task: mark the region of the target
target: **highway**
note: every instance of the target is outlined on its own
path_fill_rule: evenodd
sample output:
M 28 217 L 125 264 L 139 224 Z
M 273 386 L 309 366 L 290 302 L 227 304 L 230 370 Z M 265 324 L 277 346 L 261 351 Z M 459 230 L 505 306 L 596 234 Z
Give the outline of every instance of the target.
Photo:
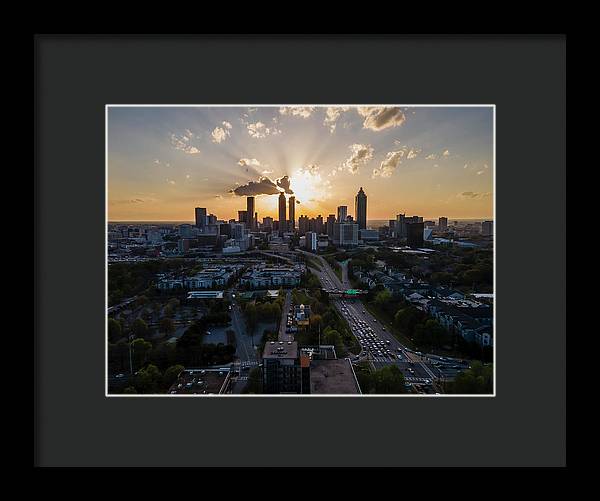
M 294 335 L 286 332 L 287 325 L 288 313 L 290 309 L 291 303 L 291 291 L 288 290 L 286 293 L 286 298 L 282 310 L 279 329 L 278 337 L 279 341 L 283 341 L 286 342 L 290 341 L 294 341 Z
M 364 306 L 360 299 L 340 299 L 332 301 L 340 313 L 347 321 L 353 334 L 361 345 L 361 353 L 352 359 L 354 363 L 365 360 L 370 361 L 375 368 L 381 368 L 387 365 L 398 365 L 408 383 L 434 383 L 438 378 L 453 377 L 458 370 L 468 367 L 468 363 L 454 359 L 422 354 L 414 351 L 401 344 Z M 347 263 L 342 263 L 342 282 L 324 258 L 314 254 L 299 250 L 302 254 L 309 255 L 318 260 L 321 266 L 321 271 L 311 266 L 311 271 L 317 276 L 325 289 L 332 289 L 345 290 L 350 288 L 347 272 Z

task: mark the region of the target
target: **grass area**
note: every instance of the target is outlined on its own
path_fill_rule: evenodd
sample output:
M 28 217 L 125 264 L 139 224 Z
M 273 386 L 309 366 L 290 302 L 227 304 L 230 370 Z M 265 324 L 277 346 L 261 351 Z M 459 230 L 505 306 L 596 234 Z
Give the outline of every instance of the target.
M 396 328 L 393 324 L 393 317 L 376 306 L 365 301 L 364 300 L 363 304 L 368 311 L 380 322 L 385 326 L 387 330 L 393 334 L 403 345 L 411 349 L 415 349 L 414 343 L 405 335 Z

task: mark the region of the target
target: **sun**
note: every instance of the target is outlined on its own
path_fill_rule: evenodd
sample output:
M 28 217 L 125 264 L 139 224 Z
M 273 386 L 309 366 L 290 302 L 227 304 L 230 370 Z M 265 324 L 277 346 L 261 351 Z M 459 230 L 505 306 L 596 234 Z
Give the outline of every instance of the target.
M 305 214 L 312 217 L 321 214 L 325 217 L 324 211 L 326 206 L 326 201 L 331 197 L 329 180 L 324 181 L 318 171 L 310 170 L 299 168 L 290 175 L 290 185 L 296 198 L 300 203 L 296 211 L 296 215 Z

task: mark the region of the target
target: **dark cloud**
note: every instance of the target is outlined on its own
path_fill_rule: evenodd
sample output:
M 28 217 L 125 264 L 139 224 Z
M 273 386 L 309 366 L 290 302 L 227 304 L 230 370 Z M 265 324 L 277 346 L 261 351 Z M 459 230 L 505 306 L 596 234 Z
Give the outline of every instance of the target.
M 394 127 L 402 125 L 406 119 L 405 115 L 399 107 L 359 107 L 357 110 L 360 116 L 364 117 L 363 128 L 378 131 L 390 127 Z
M 239 196 L 273 195 L 278 194 L 280 191 L 272 180 L 267 177 L 260 177 L 258 181 L 251 181 L 244 185 L 239 186 L 229 191 Z
M 287 175 L 277 180 L 277 186 L 281 188 L 285 191 L 286 194 L 291 194 L 295 193 L 290 189 L 290 180 L 288 176 Z

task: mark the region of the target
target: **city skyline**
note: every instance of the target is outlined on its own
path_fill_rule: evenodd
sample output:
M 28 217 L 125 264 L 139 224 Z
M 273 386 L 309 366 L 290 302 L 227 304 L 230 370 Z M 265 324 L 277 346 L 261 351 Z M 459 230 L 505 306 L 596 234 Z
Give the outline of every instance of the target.
M 278 220 L 278 194 L 296 197 L 296 217 L 336 214 L 338 205 L 347 205 L 354 218 L 355 197 L 361 186 L 368 198 L 367 220 L 394 219 L 397 213 L 415 214 L 430 220 L 444 215 L 450 219 L 493 219 L 493 107 L 353 106 L 183 107 L 109 107 L 107 113 L 108 220 L 116 221 L 192 221 L 195 207 L 203 207 L 223 220 L 236 219 L 238 211 L 246 209 L 246 195 L 254 196 L 259 220 L 266 216 Z

